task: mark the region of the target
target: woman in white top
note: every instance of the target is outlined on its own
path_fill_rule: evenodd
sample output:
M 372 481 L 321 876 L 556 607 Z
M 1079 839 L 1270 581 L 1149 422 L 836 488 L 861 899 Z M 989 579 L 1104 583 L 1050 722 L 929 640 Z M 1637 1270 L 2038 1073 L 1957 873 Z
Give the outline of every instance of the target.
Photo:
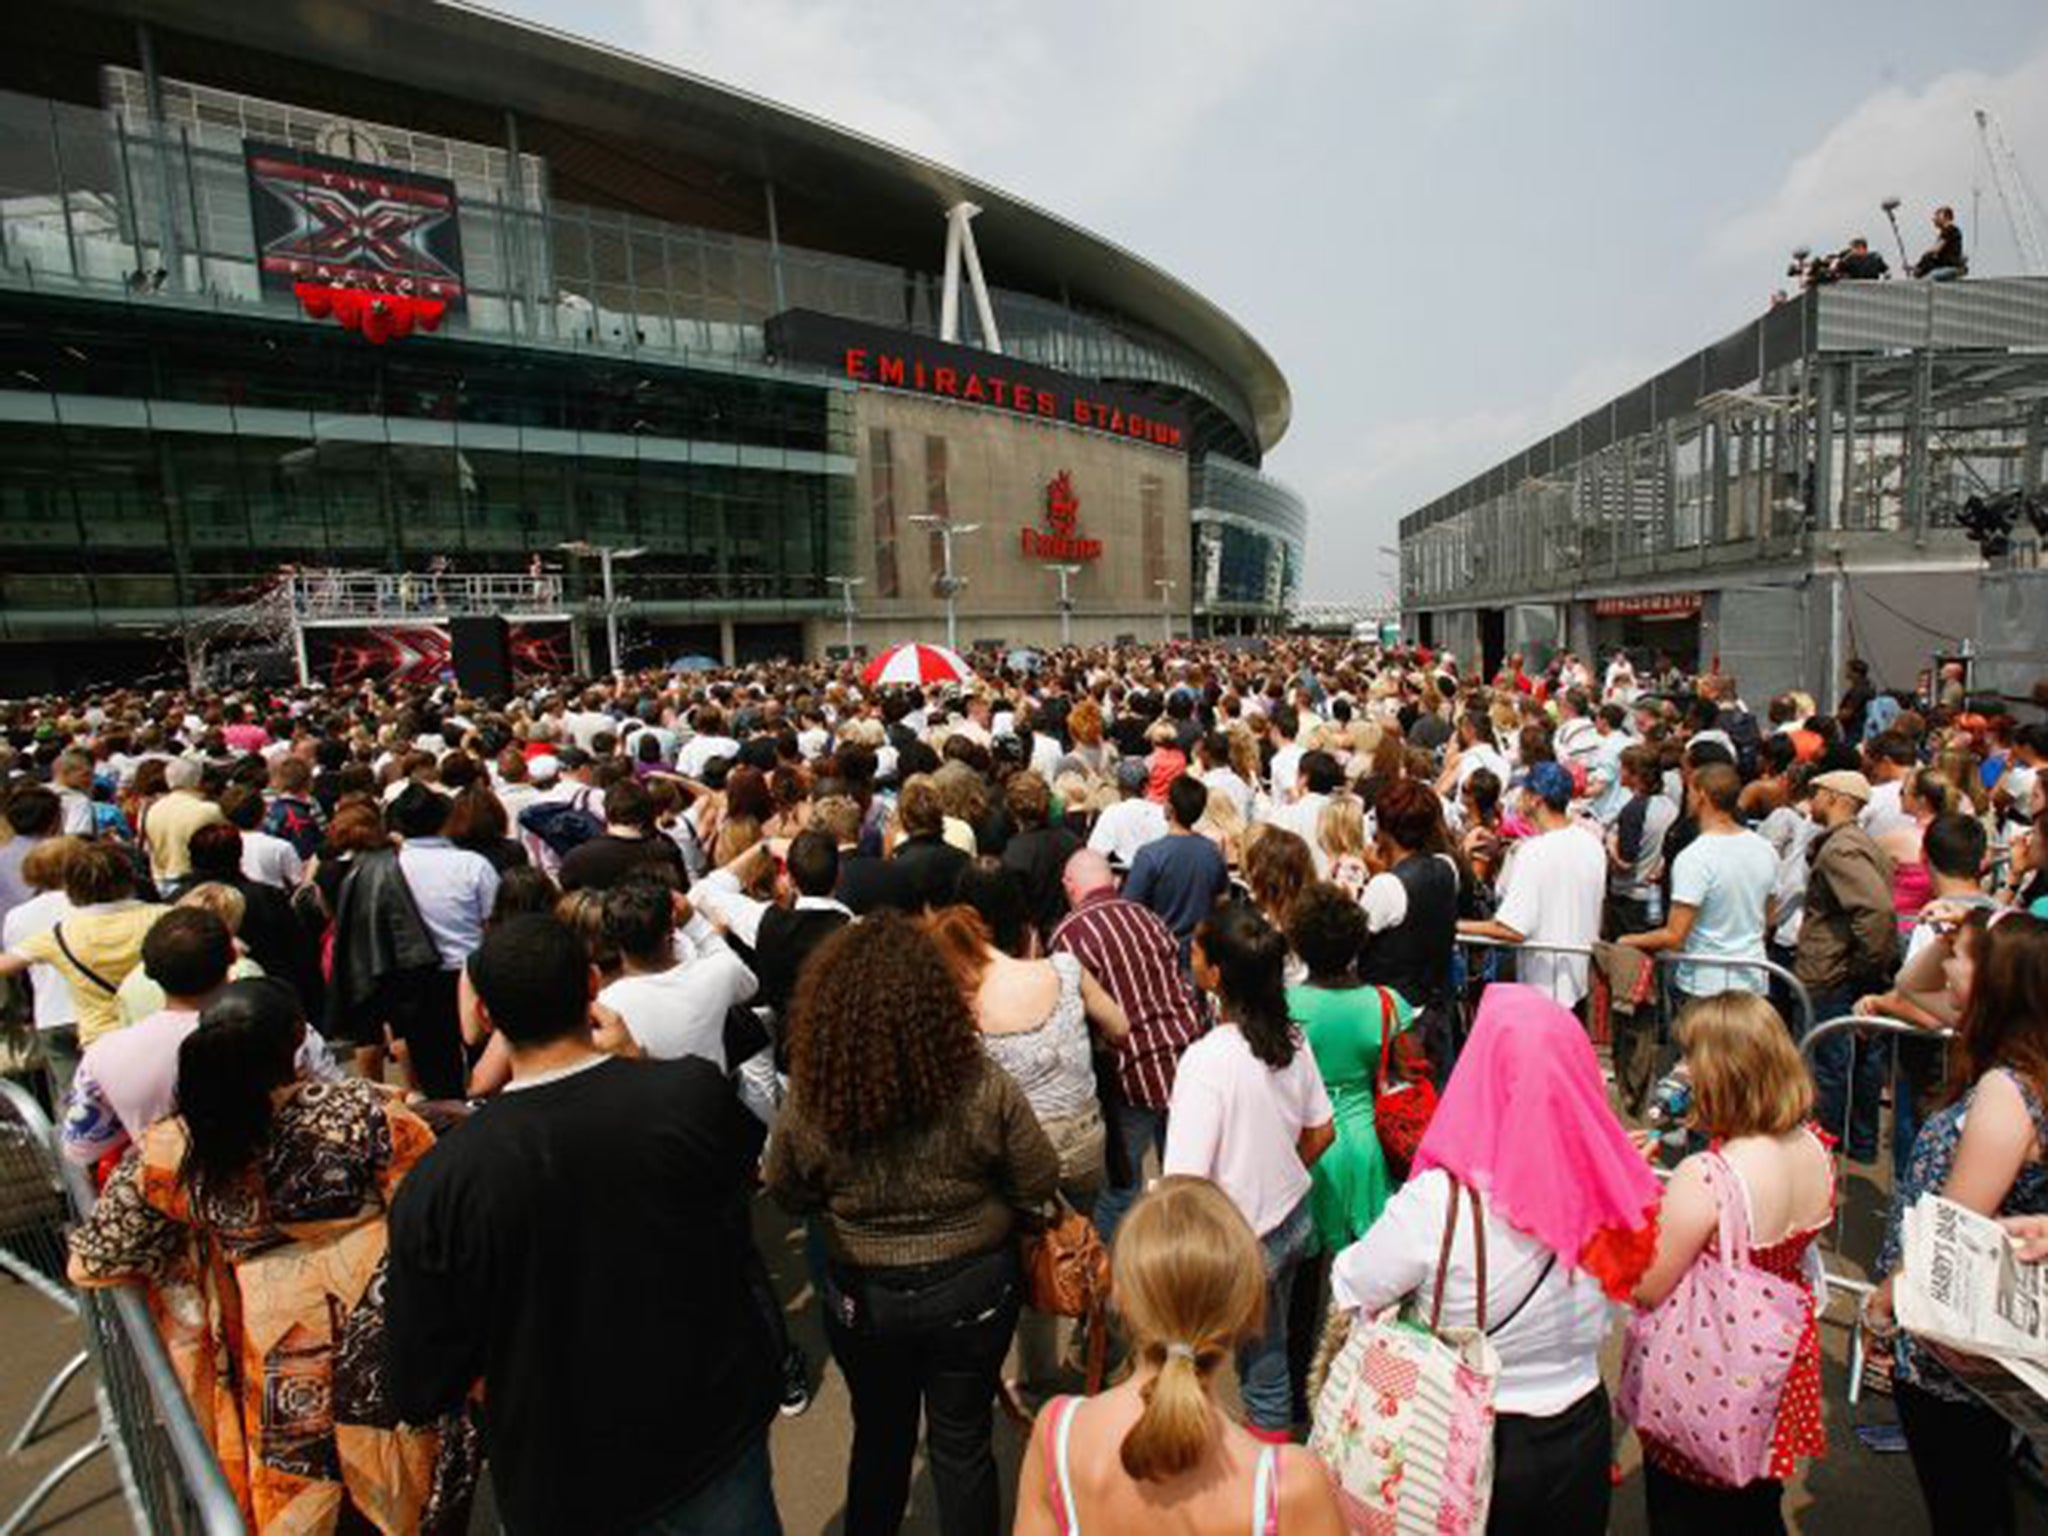
M 1131 1208 L 1117 1230 L 1114 1254 L 1115 1304 L 1130 1344 L 1132 1371 L 1121 1384 L 1093 1399 L 1055 1398 L 1038 1417 L 1020 1474 L 1014 1536 L 1082 1536 L 1082 1532 L 1173 1531 L 1219 1536 L 1336 1536 L 1344 1527 L 1329 1481 L 1314 1457 L 1300 1448 L 1264 1443 L 1230 1418 L 1215 1399 L 1215 1374 L 1237 1344 L 1260 1330 L 1264 1293 L 1258 1241 L 1229 1198 L 1206 1180 L 1167 1176 Z
M 1195 986 L 1219 1004 L 1220 1023 L 1182 1055 L 1172 1091 L 1162 1172 L 1211 1179 L 1228 1195 L 1262 1243 L 1267 1281 L 1264 1328 L 1237 1351 L 1240 1386 L 1252 1434 L 1283 1444 L 1292 1429 L 1292 1397 L 1286 1334 L 1288 1300 L 1294 1273 L 1313 1236 L 1309 1169 L 1335 1140 L 1334 1112 L 1311 1051 L 1289 1016 L 1282 977 L 1289 949 L 1283 935 L 1247 902 L 1223 907 L 1197 929 L 1191 955 Z
M 1595 1536 L 1607 1528 L 1612 1435 L 1598 1357 L 1621 1302 L 1629 1296 L 1654 1254 L 1658 1184 L 1608 1105 L 1605 1083 L 1583 1028 L 1571 1014 L 1534 987 L 1495 983 L 1489 989 L 1405 1184 L 1367 1235 L 1336 1258 L 1331 1276 L 1335 1304 L 1372 1318 L 1434 1281 L 1454 1180 L 1479 1201 L 1484 1223 L 1487 1332 L 1502 1364 L 1496 1394 L 1495 1465 L 1489 1533 Z M 1468 1215 L 1454 1233 L 1443 1292 L 1442 1323 L 1470 1327 L 1479 1317 L 1476 1251 Z

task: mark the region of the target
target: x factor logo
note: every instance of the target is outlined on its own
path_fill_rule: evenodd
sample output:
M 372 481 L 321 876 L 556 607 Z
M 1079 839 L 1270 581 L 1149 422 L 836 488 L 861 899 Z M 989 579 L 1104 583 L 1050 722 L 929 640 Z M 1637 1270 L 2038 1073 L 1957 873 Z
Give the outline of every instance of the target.
M 266 281 L 288 285 L 295 282 L 346 284 L 459 303 L 464 291 L 455 187 L 444 179 L 251 145 L 247 157 L 261 268 Z

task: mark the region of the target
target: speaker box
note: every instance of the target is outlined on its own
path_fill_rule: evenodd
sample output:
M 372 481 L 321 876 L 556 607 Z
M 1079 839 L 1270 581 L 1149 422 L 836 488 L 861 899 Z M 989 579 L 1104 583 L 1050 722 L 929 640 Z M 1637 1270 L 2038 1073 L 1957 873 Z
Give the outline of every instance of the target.
M 498 616 L 452 618 L 450 622 L 451 657 L 458 686 L 466 693 L 498 698 L 508 696 L 513 689 L 509 632 L 505 619 Z

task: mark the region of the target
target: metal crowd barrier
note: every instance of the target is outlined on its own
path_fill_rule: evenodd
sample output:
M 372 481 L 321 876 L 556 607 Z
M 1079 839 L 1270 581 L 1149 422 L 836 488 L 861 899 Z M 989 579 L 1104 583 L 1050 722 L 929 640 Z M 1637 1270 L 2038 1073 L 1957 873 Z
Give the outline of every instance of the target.
M 0 1536 L 15 1536 L 68 1478 L 103 1452 L 111 1455 L 135 1530 L 150 1535 L 230 1536 L 245 1529 L 233 1494 L 199 1427 L 159 1338 L 139 1287 L 72 1288 L 65 1277 L 65 1227 L 87 1217 L 96 1198 L 84 1172 L 64 1158 L 52 1127 L 36 1101 L 17 1084 L 0 1077 L 0 1265 L 81 1321 L 84 1347 L 53 1376 L 8 1450 L 13 1456 L 34 1440 L 64 1387 L 87 1366 L 93 1369 L 98 1428 L 93 1438 L 53 1467 L 0 1526 Z
M 1816 1022 L 1811 994 L 1791 970 L 1772 960 L 1703 955 L 1680 951 L 1656 951 L 1647 955 L 1660 972 L 1681 964 L 1740 970 L 1768 976 L 1785 985 L 1800 1016 L 1786 1022 L 1798 1039 L 1811 1030 Z M 1525 940 L 1517 943 L 1481 936 L 1459 935 L 1459 946 L 1515 953 L 1543 954 L 1580 959 L 1594 965 L 1594 952 L 1591 946 Z

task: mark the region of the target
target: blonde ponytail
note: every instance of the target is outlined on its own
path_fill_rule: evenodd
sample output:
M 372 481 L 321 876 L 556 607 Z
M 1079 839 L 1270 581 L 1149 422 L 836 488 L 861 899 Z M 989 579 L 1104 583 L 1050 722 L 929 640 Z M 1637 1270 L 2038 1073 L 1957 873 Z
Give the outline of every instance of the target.
M 1141 1389 L 1143 1411 L 1120 1445 L 1120 1460 L 1126 1473 L 1138 1481 L 1162 1481 L 1197 1467 L 1215 1439 L 1219 1411 L 1212 1397 L 1213 1375 L 1239 1341 L 1257 1334 L 1264 1312 L 1264 1260 L 1257 1239 L 1229 1199 L 1208 1180 L 1177 1176 L 1163 1179 L 1133 1206 L 1118 1228 L 1113 1258 L 1115 1302 L 1131 1337 L 1133 1361 L 1154 1373 Z

